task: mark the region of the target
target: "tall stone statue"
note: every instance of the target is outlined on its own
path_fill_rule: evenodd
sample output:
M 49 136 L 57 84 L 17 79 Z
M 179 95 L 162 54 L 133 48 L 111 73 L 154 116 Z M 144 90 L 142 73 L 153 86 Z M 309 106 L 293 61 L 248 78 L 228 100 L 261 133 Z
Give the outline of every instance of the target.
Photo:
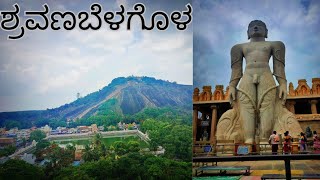
M 255 20 L 249 23 L 247 34 L 250 42 L 234 45 L 231 50 L 231 64 L 232 72 L 229 87 L 229 99 L 233 109 L 223 114 L 218 123 L 217 131 L 216 135 L 218 139 L 232 139 L 246 143 L 251 144 L 255 143 L 259 139 L 265 139 L 269 137 L 273 130 L 280 132 L 290 131 L 291 134 L 302 132 L 299 124 L 292 114 L 283 107 L 287 97 L 287 84 L 285 72 L 285 46 L 283 42 L 279 41 L 265 41 L 268 35 L 268 30 L 265 23 L 259 20 Z M 272 56 L 273 62 L 273 71 L 270 71 L 269 60 Z M 244 73 L 242 68 L 244 58 L 246 61 Z M 279 85 L 278 88 L 273 77 L 274 77 L 274 75 Z M 298 129 L 291 131 L 293 127 Z

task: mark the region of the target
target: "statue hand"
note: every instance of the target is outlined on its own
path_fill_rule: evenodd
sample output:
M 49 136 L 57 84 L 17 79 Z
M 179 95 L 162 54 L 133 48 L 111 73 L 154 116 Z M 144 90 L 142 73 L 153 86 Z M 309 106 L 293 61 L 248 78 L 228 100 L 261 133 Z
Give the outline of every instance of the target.
M 231 105 L 232 107 L 233 105 L 233 103 L 236 99 L 236 88 L 232 86 L 229 86 L 229 101 Z
M 279 90 L 279 98 L 282 99 L 282 105 L 284 105 L 286 101 L 287 97 L 287 90 L 286 85 L 280 85 Z

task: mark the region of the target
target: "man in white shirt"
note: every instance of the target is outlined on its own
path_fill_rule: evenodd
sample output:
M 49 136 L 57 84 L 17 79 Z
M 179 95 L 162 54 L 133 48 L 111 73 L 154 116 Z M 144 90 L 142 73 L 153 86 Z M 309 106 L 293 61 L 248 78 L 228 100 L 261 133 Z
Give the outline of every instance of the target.
M 276 130 L 275 132 L 274 130 L 272 135 L 270 135 L 269 140 L 269 144 L 273 145 L 272 146 L 272 154 L 276 155 L 278 150 L 278 145 L 280 140 L 279 135 L 278 136 Z

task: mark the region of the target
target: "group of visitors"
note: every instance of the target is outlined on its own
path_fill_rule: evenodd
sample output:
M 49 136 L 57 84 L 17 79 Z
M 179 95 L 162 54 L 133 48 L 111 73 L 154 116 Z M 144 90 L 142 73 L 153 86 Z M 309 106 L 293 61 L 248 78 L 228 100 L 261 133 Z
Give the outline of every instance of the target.
M 289 135 L 289 131 L 286 131 L 284 134 L 283 140 L 282 142 L 283 148 L 283 153 L 286 154 L 292 153 L 291 152 L 291 145 L 293 141 L 293 138 Z M 279 133 L 278 135 L 276 131 L 273 131 L 272 135 L 270 135 L 269 140 L 269 144 L 271 144 L 272 148 L 272 154 L 277 154 L 278 150 L 278 147 L 280 143 L 280 138 Z M 307 150 L 307 138 L 305 134 L 305 133 L 302 132 L 301 131 L 299 140 L 300 150 L 302 152 Z M 316 131 L 313 131 L 313 149 L 316 150 L 320 150 L 320 136 L 319 138 Z

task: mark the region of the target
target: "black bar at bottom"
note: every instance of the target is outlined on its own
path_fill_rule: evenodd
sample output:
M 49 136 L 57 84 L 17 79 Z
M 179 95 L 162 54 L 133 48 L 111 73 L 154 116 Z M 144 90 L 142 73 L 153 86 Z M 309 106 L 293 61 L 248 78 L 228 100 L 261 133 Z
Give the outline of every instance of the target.
M 285 161 L 285 166 L 286 176 L 286 180 L 291 180 L 291 170 L 290 163 L 290 159 L 283 160 Z
M 283 160 L 285 161 L 286 179 L 289 180 L 291 179 L 291 173 L 290 160 L 319 160 L 320 158 L 320 154 L 286 154 L 284 155 L 255 155 L 235 156 L 223 156 L 203 157 L 193 157 L 193 162 L 219 162 L 238 161 L 259 161 L 278 160 Z

